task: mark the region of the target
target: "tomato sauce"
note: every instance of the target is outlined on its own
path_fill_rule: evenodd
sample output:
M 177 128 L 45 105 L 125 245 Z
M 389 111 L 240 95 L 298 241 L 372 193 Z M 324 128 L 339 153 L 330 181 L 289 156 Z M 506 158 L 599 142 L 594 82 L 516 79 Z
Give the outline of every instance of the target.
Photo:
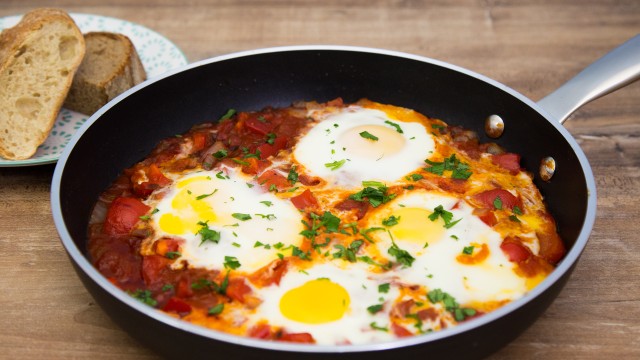
M 260 302 L 252 294 L 250 284 L 261 287 L 277 284 L 288 269 L 290 259 L 275 260 L 266 266 L 246 276 L 188 267 L 173 268 L 174 256 L 180 246 L 180 239 L 164 238 L 156 242 L 153 249 L 155 255 L 141 256 L 141 242 L 148 234 L 138 223 L 152 210 L 142 202 L 157 190 L 172 183 L 165 172 L 179 172 L 197 168 L 212 169 L 219 163 L 240 168 L 244 173 L 254 175 L 265 191 L 284 190 L 291 186 L 286 168 L 265 170 L 273 164 L 274 156 L 295 146 L 295 140 L 306 128 L 308 121 L 302 109 L 294 107 L 286 109 L 268 108 L 258 112 L 241 112 L 221 121 L 197 125 L 180 137 L 171 137 L 160 142 L 147 158 L 125 170 L 100 197 L 97 207 L 106 209 L 104 217 L 90 225 L 88 248 L 93 264 L 110 281 L 140 300 L 179 317 L 189 316 L 197 309 L 209 309 L 207 316 L 214 316 L 223 304 L 239 303 L 250 308 Z M 409 186 L 394 186 L 389 189 L 389 194 L 400 193 L 417 188 L 457 193 L 475 207 L 474 213 L 489 227 L 497 227 L 515 220 L 524 208 L 522 197 L 497 186 L 473 193 L 467 180 L 446 178 L 429 172 L 420 172 L 421 176 Z M 519 237 L 506 237 L 500 247 L 511 262 L 517 263 L 524 275 L 530 276 L 547 271 L 564 256 L 566 250 L 556 231 L 553 218 L 543 211 L 540 216 L 546 220 L 537 232 L 540 242 L 540 253 L 535 256 Z M 513 175 L 521 172 L 519 155 L 510 153 L 488 154 L 489 145 L 479 143 L 474 133 L 454 126 L 440 129 L 440 135 L 452 137 L 452 147 L 476 160 L 488 155 L 487 163 L 499 170 Z M 293 342 L 314 343 L 313 337 L 307 333 L 289 333 L 266 324 L 259 324 L 248 330 L 249 337 Z M 289 199 L 295 207 L 309 216 L 320 205 L 312 187 L 321 184 L 323 180 L 302 174 L 299 181 L 308 188 Z M 362 219 L 372 208 L 368 202 L 345 198 L 334 203 L 334 211 L 352 214 L 355 221 Z M 459 262 L 469 263 L 481 261 L 486 257 L 486 248 L 482 246 L 474 256 L 459 256 Z M 392 323 L 389 330 L 399 337 L 410 336 L 411 332 L 399 324 Z M 418 315 L 423 319 L 436 319 L 432 312 L 424 310 Z M 342 106 L 341 100 L 335 100 L 328 105 Z M 400 306 L 395 310 L 400 313 L 408 311 Z M 310 247 L 308 241 L 302 250 Z

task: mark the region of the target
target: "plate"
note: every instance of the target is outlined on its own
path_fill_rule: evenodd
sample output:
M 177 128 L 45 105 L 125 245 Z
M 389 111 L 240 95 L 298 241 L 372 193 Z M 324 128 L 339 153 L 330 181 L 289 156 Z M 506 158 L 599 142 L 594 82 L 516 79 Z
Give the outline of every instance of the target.
M 179 48 L 169 40 L 158 33 L 143 26 L 127 21 L 115 18 L 89 14 L 69 13 L 83 33 L 94 31 L 105 31 L 123 34 L 130 38 L 136 49 L 147 74 L 148 79 L 155 77 L 167 71 L 187 64 L 188 62 L 185 56 Z M 57 117 L 49 136 L 43 144 L 39 146 L 33 157 L 23 160 L 9 160 L 0 158 L 0 167 L 13 167 L 39 165 L 56 162 L 72 136 L 90 116 L 62 108 Z M 0 18 L 0 29 L 9 28 L 18 23 L 22 15 Z

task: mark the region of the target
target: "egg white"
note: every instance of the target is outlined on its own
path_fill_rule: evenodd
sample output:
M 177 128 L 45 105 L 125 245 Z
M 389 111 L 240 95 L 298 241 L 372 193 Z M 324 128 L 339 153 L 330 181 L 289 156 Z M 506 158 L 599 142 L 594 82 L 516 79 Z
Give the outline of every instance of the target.
M 389 311 L 399 292 L 396 286 L 390 286 L 388 293 L 381 293 L 378 288 L 379 285 L 391 282 L 388 274 L 373 274 L 368 271 L 368 266 L 361 263 L 347 263 L 340 261 L 334 261 L 316 265 L 303 271 L 291 270 L 282 278 L 279 285 L 274 285 L 260 289 L 259 295 L 263 302 L 249 320 L 254 323 L 266 319 L 271 326 L 280 326 L 289 333 L 296 333 L 303 332 L 310 333 L 318 344 L 362 344 L 390 340 L 395 337 L 390 332 L 373 329 L 370 325 L 375 322 L 378 327 L 389 327 Z M 342 318 L 338 320 L 321 324 L 308 324 L 290 320 L 282 314 L 280 307 L 280 301 L 287 291 L 301 286 L 307 282 L 319 278 L 326 278 L 344 288 L 349 294 L 351 301 L 349 307 Z M 368 312 L 367 307 L 378 304 L 384 304 L 384 310 L 374 314 Z
M 381 255 L 394 263 L 397 259 L 388 253 L 388 249 L 395 243 L 398 248 L 409 252 L 415 259 L 411 266 L 401 266 L 395 271 L 404 282 L 424 285 L 428 290 L 439 289 L 450 294 L 461 304 L 480 302 L 512 300 L 519 298 L 527 292 L 526 279 L 519 276 L 514 272 L 514 263 L 510 261 L 500 248 L 502 241 L 501 235 L 472 214 L 473 208 L 465 202 L 456 198 L 422 190 L 417 190 L 397 198 L 383 206 L 369 217 L 369 227 L 381 226 L 381 220 L 395 214 L 401 213 L 405 209 L 426 209 L 423 223 L 411 225 L 416 233 L 423 232 L 417 240 L 393 236 L 394 227 L 388 227 L 388 231 L 380 231 L 373 233 L 377 238 L 376 247 Z M 480 245 L 486 244 L 490 255 L 483 261 L 476 264 L 464 264 L 457 261 L 456 257 L 462 254 L 464 248 L 475 245 L 477 252 Z M 454 215 L 451 221 L 461 220 L 447 230 L 442 217 L 432 221 L 425 215 L 433 213 L 434 209 L 439 205 Z M 401 215 L 398 226 L 402 226 L 403 220 Z
M 414 122 L 407 122 L 391 118 L 383 111 L 355 106 L 350 106 L 335 113 L 324 114 L 317 119 L 317 123 L 305 135 L 301 137 L 293 150 L 293 158 L 313 174 L 327 181 L 327 186 L 339 186 L 349 188 L 360 187 L 363 180 L 395 181 L 424 164 L 423 160 L 434 150 L 435 142 L 422 123 Z M 360 134 L 365 132 L 379 139 L 373 140 Z
M 192 266 L 210 269 L 222 269 L 227 258 L 235 258 L 240 264 L 239 271 L 252 272 L 266 265 L 278 257 L 279 250 L 292 246 L 298 246 L 302 240 L 299 233 L 302 229 L 300 212 L 287 200 L 280 199 L 270 192 L 266 192 L 250 178 L 234 168 L 227 168 L 223 170 L 203 171 L 177 176 L 171 186 L 159 202 L 147 205 L 157 208 L 150 220 L 155 230 L 156 238 L 167 237 L 179 238 L 184 240 L 180 250 L 181 255 L 177 264 L 186 261 Z M 213 214 L 207 225 L 209 229 L 219 232 L 220 236 L 219 242 L 207 241 L 192 228 L 179 233 L 169 232 L 162 225 L 162 217 L 168 215 L 179 218 L 175 221 L 187 221 L 190 227 L 194 222 L 207 221 L 192 210 L 195 206 L 208 206 Z M 175 209 L 174 200 L 180 196 L 184 198 L 186 194 L 178 195 L 182 191 L 189 191 L 187 206 L 182 209 Z M 236 218 L 232 214 L 248 214 L 252 219 L 244 220 Z

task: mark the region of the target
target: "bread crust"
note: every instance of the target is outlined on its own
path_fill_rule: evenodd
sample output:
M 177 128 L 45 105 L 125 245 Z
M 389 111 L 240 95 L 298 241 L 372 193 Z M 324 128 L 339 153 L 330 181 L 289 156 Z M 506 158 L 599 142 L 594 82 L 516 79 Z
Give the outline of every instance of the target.
M 118 95 L 146 79 L 146 73 L 133 44 L 127 36 L 118 33 L 102 32 L 89 32 L 84 35 L 87 51 L 85 58 L 78 71 L 64 105 L 66 108 L 86 114 L 91 115 Z M 99 70 L 94 68 L 97 61 L 96 55 L 92 52 L 98 50 L 103 51 L 99 42 L 107 39 L 115 42 L 124 47 L 123 53 L 118 55 L 118 59 L 110 64 L 116 66 L 107 74 L 96 74 Z M 105 54 L 103 56 L 110 57 Z
M 0 156 L 14 160 L 30 158 L 34 154 L 38 146 L 46 140 L 50 132 L 72 82 L 73 77 L 84 56 L 84 38 L 72 18 L 64 10 L 49 8 L 39 8 L 25 14 L 20 22 L 13 27 L 0 32 L 0 80 L 14 65 L 19 54 L 23 47 L 36 37 L 38 32 L 46 23 L 61 22 L 70 26 L 71 33 L 78 42 L 80 46 L 69 63 L 67 75 L 59 80 L 62 90 L 55 94 L 50 94 L 52 102 L 48 107 L 47 115 L 39 116 L 37 121 L 42 121 L 42 129 L 33 133 L 33 140 L 28 143 L 25 149 L 17 149 L 4 141 L 0 141 Z M 10 120 L 0 118 L 0 123 Z M 0 86 L 5 85 L 0 82 Z M 16 150 L 21 150 L 18 154 Z

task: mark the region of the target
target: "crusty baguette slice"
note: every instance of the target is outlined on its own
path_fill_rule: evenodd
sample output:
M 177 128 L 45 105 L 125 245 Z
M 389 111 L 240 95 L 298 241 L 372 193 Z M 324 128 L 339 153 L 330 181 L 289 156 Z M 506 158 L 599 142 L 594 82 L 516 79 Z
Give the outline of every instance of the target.
M 48 136 L 71 85 L 73 77 L 84 56 L 85 46 L 82 34 L 72 19 L 63 10 L 42 8 L 27 13 L 16 26 L 5 30 L 0 34 L 0 156 L 9 159 L 17 160 L 31 157 Z
M 85 57 L 76 74 L 64 105 L 66 108 L 90 115 L 95 112 L 118 95 L 146 79 L 146 74 L 135 48 L 129 38 L 121 34 L 102 32 L 92 32 L 85 34 L 86 52 Z

